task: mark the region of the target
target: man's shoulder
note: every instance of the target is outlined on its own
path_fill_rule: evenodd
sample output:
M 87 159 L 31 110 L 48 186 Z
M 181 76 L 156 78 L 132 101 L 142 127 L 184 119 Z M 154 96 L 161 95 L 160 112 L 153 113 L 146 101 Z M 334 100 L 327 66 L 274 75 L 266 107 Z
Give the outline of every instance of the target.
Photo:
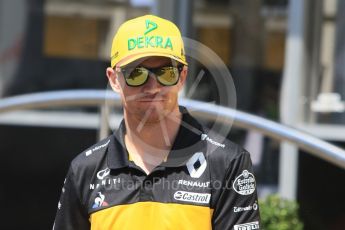
M 100 164 L 100 161 L 103 161 L 106 155 L 109 146 L 113 138 L 113 135 L 111 135 L 106 138 L 98 142 L 77 155 L 71 162 L 71 166 L 73 170 L 77 170 L 81 168 L 85 169 L 94 167 L 99 164 Z
M 244 157 L 250 157 L 250 154 L 240 145 L 232 141 L 227 137 L 214 132 L 209 132 L 206 134 L 202 134 L 201 139 L 207 142 L 208 153 L 208 157 L 211 162 L 218 167 L 228 168 L 233 161 L 240 160 Z

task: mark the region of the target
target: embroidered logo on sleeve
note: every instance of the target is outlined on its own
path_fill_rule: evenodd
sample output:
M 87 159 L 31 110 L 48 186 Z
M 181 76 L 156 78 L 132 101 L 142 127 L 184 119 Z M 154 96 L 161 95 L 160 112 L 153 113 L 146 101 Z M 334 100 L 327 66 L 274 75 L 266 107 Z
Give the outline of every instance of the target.
M 238 194 L 245 195 L 249 195 L 253 193 L 255 191 L 256 187 L 256 183 L 254 175 L 247 170 L 243 170 L 242 174 L 241 174 L 237 177 L 233 183 L 233 188 Z

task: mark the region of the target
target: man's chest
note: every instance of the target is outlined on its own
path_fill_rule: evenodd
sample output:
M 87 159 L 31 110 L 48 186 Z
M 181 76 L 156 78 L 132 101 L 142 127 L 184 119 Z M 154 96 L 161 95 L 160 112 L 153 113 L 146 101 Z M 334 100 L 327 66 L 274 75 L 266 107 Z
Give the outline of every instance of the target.
M 155 169 L 148 175 L 138 167 L 130 167 L 120 170 L 112 170 L 105 168 L 98 171 L 87 186 L 86 204 L 90 213 L 113 206 L 131 204 L 139 202 L 146 202 L 148 201 L 160 203 L 171 203 L 192 205 L 209 207 L 211 196 L 211 183 L 208 168 L 199 168 L 203 166 L 197 163 L 190 167 L 184 166 L 173 168 L 159 167 Z M 198 169 L 203 172 L 197 172 Z

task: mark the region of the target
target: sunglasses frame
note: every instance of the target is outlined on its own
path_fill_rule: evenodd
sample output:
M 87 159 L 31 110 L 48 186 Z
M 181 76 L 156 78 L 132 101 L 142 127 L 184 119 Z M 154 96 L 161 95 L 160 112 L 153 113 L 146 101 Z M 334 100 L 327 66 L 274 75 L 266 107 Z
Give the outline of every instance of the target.
M 183 69 L 184 65 L 173 66 L 169 65 L 167 66 L 163 66 L 152 68 L 150 68 L 142 66 L 138 66 L 133 68 L 121 68 L 120 71 L 121 72 L 123 76 L 127 86 L 134 87 L 138 87 L 142 86 L 147 83 L 148 80 L 150 76 L 149 75 L 150 73 L 154 75 L 156 79 L 157 82 L 163 86 L 173 86 L 177 84 L 180 78 L 180 75 Z M 171 85 L 166 85 L 162 83 L 158 80 L 158 76 L 154 73 L 157 71 L 166 67 L 168 67 L 177 68 L 178 72 L 178 77 L 177 82 Z M 131 69 L 131 73 L 135 68 L 143 68 L 149 71 L 145 81 L 142 84 L 138 85 L 129 85 L 127 81 L 125 75 L 128 70 L 129 69 Z

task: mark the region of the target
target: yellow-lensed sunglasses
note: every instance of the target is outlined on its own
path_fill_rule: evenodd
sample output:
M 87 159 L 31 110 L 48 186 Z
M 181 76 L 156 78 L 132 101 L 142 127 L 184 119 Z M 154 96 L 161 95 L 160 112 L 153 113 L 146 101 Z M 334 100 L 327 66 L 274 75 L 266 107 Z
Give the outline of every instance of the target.
M 164 86 L 171 86 L 176 85 L 179 80 L 180 74 L 183 68 L 183 64 L 179 66 L 166 66 L 154 68 L 149 68 L 140 66 L 133 68 L 121 68 L 121 73 L 123 74 L 125 81 L 128 86 L 134 87 L 138 87 L 144 85 L 148 80 L 151 72 L 155 77 L 158 82 L 159 83 Z

